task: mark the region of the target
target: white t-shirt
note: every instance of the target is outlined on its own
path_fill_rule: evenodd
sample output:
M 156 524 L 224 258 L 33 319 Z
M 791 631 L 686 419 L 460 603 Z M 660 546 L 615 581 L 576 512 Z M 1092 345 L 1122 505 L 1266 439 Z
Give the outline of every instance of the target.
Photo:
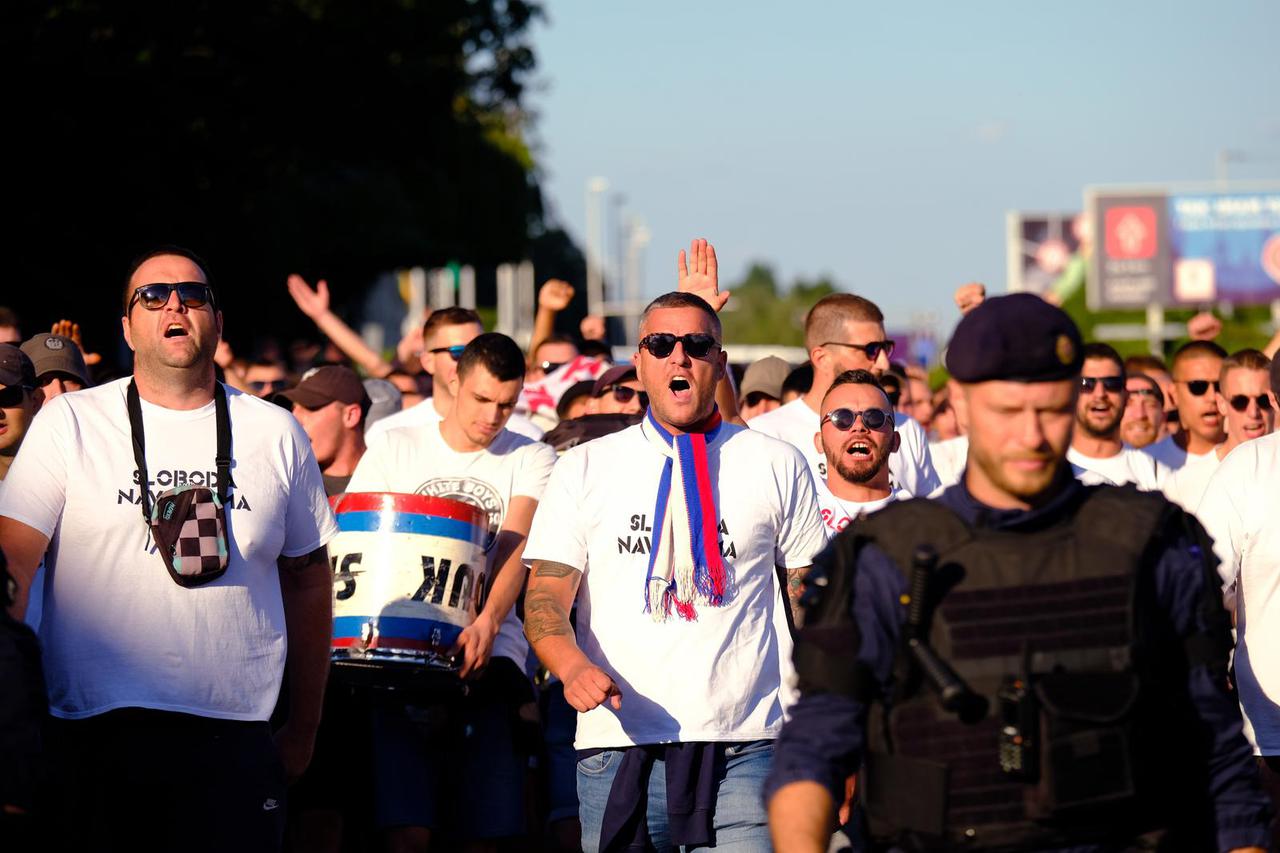
M 909 495 L 924 496 L 934 491 L 940 483 L 930 457 L 926 434 L 918 423 L 905 414 L 895 412 L 895 423 L 900 439 L 899 450 L 888 458 L 892 487 L 906 491 Z M 748 425 L 752 429 L 786 442 L 798 448 L 809 464 L 815 481 L 826 480 L 826 458 L 814 446 L 814 436 L 819 430 L 821 416 L 808 407 L 803 398 L 797 398 L 791 402 L 751 420 Z
M 1125 444 L 1119 453 L 1110 457 L 1094 457 L 1085 455 L 1073 447 L 1068 449 L 1067 458 L 1073 466 L 1094 472 L 1106 478 L 1116 485 L 1134 484 L 1142 491 L 1158 491 L 1170 472 L 1164 466 L 1151 456 Z
M 725 424 L 708 449 L 710 478 L 721 521 L 719 542 L 729 577 L 723 607 L 697 606 L 697 621 L 686 621 L 673 614 L 661 623 L 643 609 L 655 499 L 666 458 L 653 447 L 637 425 L 568 450 L 558 461 L 538 510 L 524 555 L 526 561 L 545 560 L 568 565 L 583 571 L 577 599 L 577 643 L 589 659 L 612 677 L 622 694 L 620 711 L 606 703 L 578 717 L 576 748 L 613 748 L 652 743 L 775 739 L 783 721 L 780 672 L 793 647 L 780 608 L 786 607 L 774 565 L 790 569 L 807 567 L 826 542 L 806 461 L 790 446 L 741 427 Z
M 0 513 L 49 535 L 40 630 L 52 714 L 65 718 L 82 718 L 124 707 L 141 707 L 235 720 L 267 720 L 277 700 L 286 653 L 286 628 L 276 559 L 305 555 L 325 544 L 337 531 L 308 438 L 296 421 L 280 407 L 228 387 L 234 484 L 227 514 L 230 554 L 227 572 L 217 580 L 188 589 L 172 581 L 143 521 L 125 397 L 127 378 L 53 399 L 39 412 L 9 473 L 0 500 Z M 185 483 L 215 485 L 215 403 L 188 412 L 171 410 L 141 402 L 148 473 L 155 494 Z
M 818 481 L 816 485 L 817 498 L 825 532 L 828 538 L 832 538 L 847 527 L 853 520 L 876 511 L 896 500 L 905 500 L 911 496 L 899 489 L 892 489 L 887 497 L 873 501 L 863 502 L 849 501 L 838 497 L 831 492 L 825 481 Z
M 1209 482 L 1220 464 L 1216 450 L 1199 456 L 1187 455 L 1185 463 L 1179 468 L 1171 472 L 1165 477 L 1161 490 L 1169 500 L 1178 504 L 1188 512 L 1196 513 Z
M 958 483 L 967 463 L 968 439 L 964 434 L 946 440 L 930 443 L 930 456 L 941 485 L 943 489 Z
M 428 398 L 415 405 L 387 416 L 369 425 L 365 436 L 367 440 L 390 429 L 421 426 L 440 423 L 442 416 L 437 412 L 432 398 Z M 545 432 L 526 417 L 518 413 L 513 413 L 508 420 L 504 429 L 540 442 Z
M 1190 454 L 1175 442 L 1173 436 L 1167 436 L 1159 441 L 1141 448 L 1140 452 L 1150 455 L 1171 472 L 1175 471 L 1191 461 L 1202 459 L 1204 455 L 1214 454 L 1212 450 L 1208 454 L 1198 455 Z
M 461 500 L 484 509 L 489 516 L 490 538 L 487 550 L 491 561 L 496 537 L 514 497 L 540 499 L 557 456 L 549 446 L 503 429 L 485 450 L 463 453 L 448 446 L 437 425 L 428 427 L 401 427 L 372 436 L 348 486 L 348 492 L 398 492 Z M 529 651 L 522 623 L 512 608 L 505 618 L 494 641 L 493 655 L 512 659 L 524 671 Z
M 1280 755 L 1280 605 L 1280 526 L 1275 522 L 1280 508 L 1280 432 L 1242 443 L 1223 459 L 1211 477 L 1196 514 L 1214 541 L 1214 549 L 1221 562 L 1219 571 L 1229 596 L 1234 592 L 1236 615 L 1237 643 L 1234 661 L 1236 681 L 1243 711 L 1245 732 L 1261 755 Z

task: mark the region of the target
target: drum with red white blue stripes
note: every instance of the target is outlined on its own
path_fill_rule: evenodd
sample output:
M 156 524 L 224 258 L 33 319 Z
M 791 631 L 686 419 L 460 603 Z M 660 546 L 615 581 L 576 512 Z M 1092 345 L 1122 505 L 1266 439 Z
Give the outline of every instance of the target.
M 390 673 L 401 667 L 447 669 L 456 668 L 449 653 L 462 630 L 473 622 L 484 601 L 486 561 L 484 547 L 488 531 L 488 518 L 483 509 L 461 501 L 417 495 L 389 493 L 349 493 L 333 499 L 340 533 L 328 544 L 335 588 L 332 657 L 335 664 L 354 663 L 383 667 Z

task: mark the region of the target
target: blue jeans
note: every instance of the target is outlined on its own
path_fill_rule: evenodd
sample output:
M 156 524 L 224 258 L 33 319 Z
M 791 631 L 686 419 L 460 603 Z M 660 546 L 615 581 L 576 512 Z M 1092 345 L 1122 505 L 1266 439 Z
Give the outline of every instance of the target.
M 726 764 L 725 776 L 719 781 L 713 827 L 715 843 L 710 849 L 740 853 L 769 853 L 772 849 L 762 795 L 762 789 L 772 763 L 774 740 L 723 745 Z M 577 786 L 584 853 L 598 853 L 603 816 L 611 787 L 623 754 L 621 750 L 609 750 L 579 761 L 577 765 Z M 665 766 L 663 761 L 657 760 L 649 779 L 647 820 L 649 832 L 655 851 L 676 851 L 668 836 Z

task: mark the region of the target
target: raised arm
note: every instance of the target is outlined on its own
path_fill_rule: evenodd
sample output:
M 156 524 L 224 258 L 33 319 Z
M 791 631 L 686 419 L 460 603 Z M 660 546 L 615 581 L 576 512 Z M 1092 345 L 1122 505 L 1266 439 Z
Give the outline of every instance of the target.
M 531 364 L 539 346 L 553 335 L 556 316 L 568 307 L 576 290 L 567 282 L 557 279 L 548 279 L 539 290 L 537 308 L 528 351 L 528 359 Z
M 698 296 L 706 301 L 718 314 L 728 301 L 730 293 L 718 288 L 718 264 L 713 244 L 702 238 L 692 240 L 688 255 L 683 249 L 679 252 L 677 264 L 677 290 Z M 716 402 L 723 420 L 745 426 L 739 415 L 736 390 L 733 383 L 731 371 L 726 370 L 725 375 L 716 387 Z
M 581 578 L 581 572 L 573 567 L 552 561 L 534 560 L 525 598 L 525 633 L 535 653 L 546 668 L 564 683 L 566 701 L 579 712 L 586 712 L 609 700 L 615 709 L 621 708 L 622 694 L 609 675 L 590 661 L 577 645 L 569 616 Z
M 300 275 L 292 274 L 287 279 L 288 290 L 295 303 L 338 348 L 369 375 L 376 378 L 383 378 L 392 371 L 392 366 L 383 360 L 379 354 L 373 351 L 355 331 L 330 310 L 330 298 L 326 280 L 319 280 L 314 291 Z

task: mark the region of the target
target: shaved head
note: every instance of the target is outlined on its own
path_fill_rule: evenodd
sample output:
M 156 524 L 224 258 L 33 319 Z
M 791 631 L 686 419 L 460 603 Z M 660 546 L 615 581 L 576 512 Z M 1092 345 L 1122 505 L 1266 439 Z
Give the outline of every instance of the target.
M 826 342 L 843 339 L 848 321 L 882 324 L 884 319 L 881 310 L 870 300 L 853 294 L 838 293 L 829 295 L 818 301 L 808 313 L 805 323 L 805 346 L 810 351 Z

